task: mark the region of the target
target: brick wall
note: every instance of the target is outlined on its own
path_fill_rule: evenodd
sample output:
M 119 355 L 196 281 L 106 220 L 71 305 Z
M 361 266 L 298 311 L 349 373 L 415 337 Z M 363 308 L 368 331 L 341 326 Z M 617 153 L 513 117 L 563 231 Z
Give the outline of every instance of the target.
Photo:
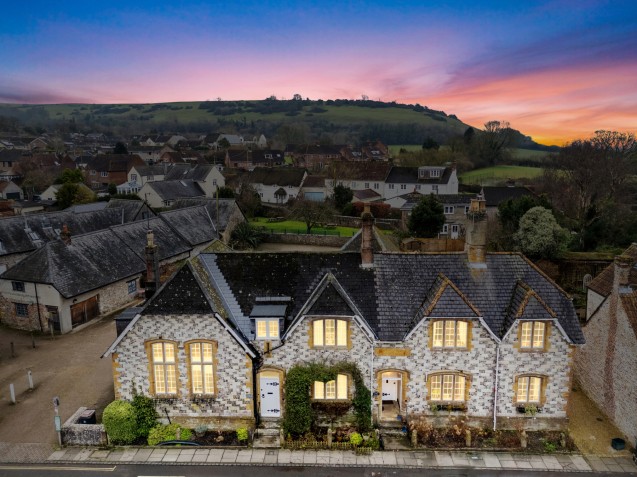
M 162 339 L 177 342 L 178 376 L 178 395 L 169 399 L 156 398 L 156 408 L 162 419 L 167 411 L 173 421 L 194 427 L 199 424 L 205 424 L 218 428 L 235 428 L 239 426 L 254 423 L 253 404 L 252 361 L 243 349 L 212 315 L 172 315 L 168 316 L 142 316 L 117 347 L 113 367 L 116 398 L 132 400 L 134 389 L 155 398 L 150 392 L 149 364 L 145 343 L 150 340 Z M 185 343 L 194 339 L 214 340 L 217 344 L 217 350 L 215 358 L 215 388 L 216 394 L 214 398 L 199 399 L 191 396 L 188 379 L 189 373 L 185 347 Z

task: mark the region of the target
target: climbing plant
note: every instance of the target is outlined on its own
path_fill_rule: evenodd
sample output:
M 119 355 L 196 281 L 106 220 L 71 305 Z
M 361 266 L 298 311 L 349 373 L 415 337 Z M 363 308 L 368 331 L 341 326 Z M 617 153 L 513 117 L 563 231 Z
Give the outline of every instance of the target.
M 287 375 L 285 387 L 285 393 L 286 399 L 283 426 L 286 433 L 300 435 L 310 431 L 315 418 L 315 414 L 311 404 L 311 387 L 314 381 L 326 382 L 334 380 L 339 373 L 350 374 L 355 386 L 355 393 L 351 405 L 353 407 L 357 425 L 360 431 L 367 431 L 371 426 L 371 398 L 369 389 L 365 386 L 362 374 L 355 363 L 342 362 L 332 365 L 317 363 L 311 363 L 303 365 L 297 365 L 290 369 Z

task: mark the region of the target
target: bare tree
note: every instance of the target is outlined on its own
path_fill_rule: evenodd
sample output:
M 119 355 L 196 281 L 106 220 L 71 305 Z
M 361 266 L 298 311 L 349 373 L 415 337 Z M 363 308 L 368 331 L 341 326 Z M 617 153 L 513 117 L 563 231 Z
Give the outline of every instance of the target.
M 334 210 L 325 202 L 321 202 L 304 199 L 297 199 L 292 209 L 292 216 L 298 220 L 303 221 L 306 225 L 307 234 L 311 234 L 312 228 L 320 224 L 328 222 L 334 216 Z

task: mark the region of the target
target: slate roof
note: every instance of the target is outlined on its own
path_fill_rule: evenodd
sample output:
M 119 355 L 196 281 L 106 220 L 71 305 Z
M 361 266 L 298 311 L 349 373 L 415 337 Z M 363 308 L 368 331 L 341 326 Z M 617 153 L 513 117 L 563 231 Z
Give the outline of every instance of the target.
M 216 166 L 209 164 L 199 164 L 194 167 L 173 167 L 168 170 L 165 177 L 165 181 L 182 180 L 203 181 L 207 178 L 211 171 Z
M 201 205 L 192 207 L 166 211 L 159 214 L 162 220 L 169 224 L 174 230 L 178 231 L 180 235 L 186 239 L 191 246 L 195 246 L 219 238 L 211 216 L 205 206 Z
M 380 182 L 385 181 L 392 168 L 391 164 L 385 163 L 355 162 L 344 163 L 340 162 L 335 162 L 329 165 L 329 177 L 335 177 L 337 182 L 340 180 L 357 180 L 375 182 Z
M 589 283 L 588 288 L 600 295 L 605 297 L 609 296 L 612 291 L 614 275 L 614 264 L 612 263 L 607 267 Z M 621 254 L 631 257 L 634 262 L 637 262 L 637 243 L 633 243 Z M 629 273 L 629 283 L 633 285 L 637 285 L 637 263 L 634 263 Z
M 210 314 L 214 311 L 211 306 L 206 295 L 195 278 L 192 271 L 189 266 L 183 266 L 170 280 L 170 286 L 165 286 L 147 303 L 141 315 L 200 314 Z
M 145 249 L 147 242 L 147 234 L 148 230 L 152 230 L 154 235 L 154 242 L 158 247 L 158 259 L 162 261 L 177 255 L 188 252 L 191 248 L 185 241 L 183 237 L 169 225 L 159 217 L 154 217 L 150 219 L 134 222 L 110 228 L 122 243 L 120 246 L 127 246 L 132 249 L 137 256 L 143 261 L 145 260 Z
M 468 205 L 471 203 L 471 199 L 476 197 L 476 194 L 439 194 L 434 196 L 444 205 Z M 401 208 L 401 210 L 411 210 L 416 206 L 423 196 L 423 194 L 415 193 L 410 193 L 399 197 L 404 197 L 406 201 Z
M 381 197 L 380 194 L 375 191 L 371 189 L 365 189 L 361 190 L 357 190 L 353 192 L 354 197 L 357 199 L 362 200 L 369 199 L 373 199 Z
M 362 240 L 362 230 L 358 230 L 354 236 L 350 239 L 341 247 L 340 251 L 345 252 L 357 252 L 361 250 Z M 372 248 L 373 252 L 380 252 L 385 250 L 385 247 L 379 236 L 378 232 L 375 228 L 372 238 Z
M 1 275 L 2 279 L 51 284 L 66 299 L 138 274 L 145 270 L 145 262 L 128 247 L 118 245 L 117 235 L 109 229 L 71 238 L 72 242 L 69 246 L 60 240 L 50 241 Z
M 127 172 L 133 165 L 140 164 L 144 164 L 143 160 L 138 155 L 132 154 L 125 155 L 125 154 L 120 155 L 116 154 L 100 154 L 96 156 L 88 158 L 86 168 L 88 170 L 94 170 L 100 172 Z
M 387 183 L 410 183 L 417 184 L 415 183 L 428 184 L 446 184 L 448 183 L 452 173 L 452 168 L 446 167 L 440 177 L 434 178 L 419 178 L 418 167 L 413 167 L 393 166 L 390 171 L 385 181 Z
M 451 317 L 472 317 L 479 312 L 492 333 L 501 340 L 512 324 L 511 317 L 526 319 L 546 319 L 555 315 L 561 327 L 573 343 L 585 343 L 571 299 L 534 266 L 519 254 L 487 254 L 487 267 L 478 271 L 468 267 L 466 253 L 428 254 L 375 254 L 373 269 L 361 269 L 359 253 L 222 253 L 201 255 L 199 259 L 208 272 L 220 274 L 225 282 L 217 291 L 228 304 L 235 300 L 242 316 L 248 317 L 259 296 L 291 296 L 285 327 L 288 327 L 327 274 L 331 273 L 381 341 L 400 341 L 426 316 Z M 335 295 L 328 285 L 310 311 L 331 314 L 345 313 L 346 302 Z M 249 320 L 241 320 L 236 323 L 246 337 L 250 337 Z
M 531 196 L 536 195 L 529 189 L 525 187 L 493 186 L 486 186 L 482 188 L 485 198 L 487 207 L 497 207 L 500 203 L 510 199 L 516 199 L 523 196 Z
M 123 222 L 126 223 L 134 221 L 142 218 L 142 212 L 146 212 L 151 216 L 156 214 L 146 205 L 146 203 L 140 200 L 120 199 L 113 199 L 113 198 L 108 201 L 107 206 L 108 209 L 113 209 L 120 210 L 123 216 Z
M 63 211 L 39 214 L 31 214 L 0 219 L 0 241 L 3 245 L 1 255 L 6 255 L 16 253 L 25 253 L 33 250 L 49 241 L 57 239 L 62 226 L 66 224 L 72 235 L 84 234 L 104 229 L 122 223 L 122 215 L 121 210 L 113 209 L 105 209 L 96 211 L 76 213 L 67 210 Z M 30 233 L 25 229 L 29 229 Z
M 205 206 L 206 210 L 220 232 L 225 231 L 232 215 L 236 211 L 241 212 L 234 199 L 221 199 L 201 197 L 199 198 L 182 198 L 175 201 L 172 206 L 173 210 L 200 205 Z
M 622 295 L 621 298 L 622 305 L 625 311 L 630 325 L 637 341 L 637 291 L 634 291 L 632 294 Z
M 186 197 L 202 197 L 206 195 L 198 184 L 192 180 L 163 180 L 165 181 L 148 182 L 145 184 L 153 189 L 162 200 L 168 201 Z
M 300 187 L 306 172 L 305 169 L 299 168 L 255 168 L 253 171 L 246 173 L 245 177 L 248 182 L 252 184 L 258 184 L 282 186 L 291 186 Z

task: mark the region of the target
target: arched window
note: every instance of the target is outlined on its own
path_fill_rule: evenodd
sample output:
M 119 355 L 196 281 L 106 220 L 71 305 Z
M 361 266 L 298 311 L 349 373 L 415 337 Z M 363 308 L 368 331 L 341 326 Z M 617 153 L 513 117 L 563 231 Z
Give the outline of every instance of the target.
M 439 373 L 433 374 L 428 377 L 428 386 L 429 394 L 428 398 L 431 402 L 448 404 L 455 403 L 464 403 L 467 399 L 469 384 L 469 380 L 466 375 L 459 373 L 448 372 L 450 373 Z
M 214 394 L 215 390 L 214 381 L 214 355 L 215 347 L 214 343 L 208 342 L 192 342 L 188 344 L 190 364 L 191 392 L 195 395 Z
M 318 400 L 344 400 L 348 399 L 348 385 L 349 380 L 347 374 L 338 374 L 335 380 L 329 381 L 327 382 L 315 381 L 313 385 L 313 399 Z
M 152 343 L 150 357 L 152 362 L 154 393 L 158 395 L 173 395 L 177 393 L 177 377 L 176 352 L 177 354 L 176 344 L 172 342 L 161 341 Z
M 546 377 L 537 375 L 521 375 L 516 378 L 515 387 L 515 394 L 514 399 L 516 404 L 520 406 L 529 405 L 535 405 L 540 406 L 544 400 L 544 392 L 547 382 Z

